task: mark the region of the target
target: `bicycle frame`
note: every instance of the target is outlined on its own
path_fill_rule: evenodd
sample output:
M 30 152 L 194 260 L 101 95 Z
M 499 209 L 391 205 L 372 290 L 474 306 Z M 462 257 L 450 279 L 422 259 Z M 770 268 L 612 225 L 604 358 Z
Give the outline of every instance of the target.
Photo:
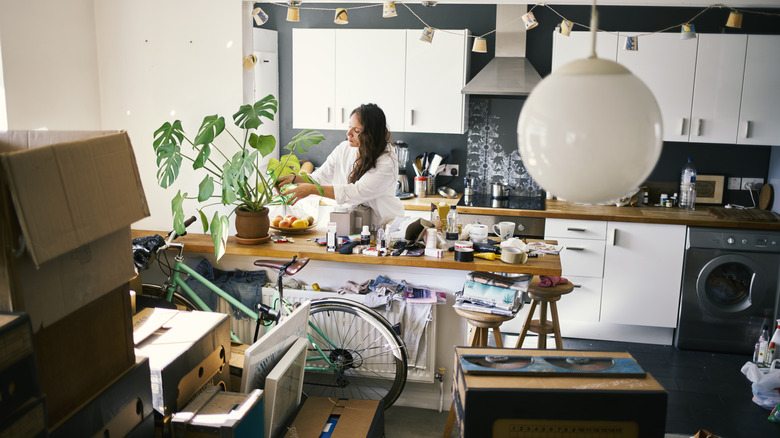
M 213 312 L 193 290 L 181 277 L 182 272 L 197 280 L 219 296 L 223 298 L 255 321 L 259 318 L 258 314 L 211 282 L 184 263 L 183 246 L 172 244 L 169 248 L 177 248 L 180 252 L 175 258 L 172 274 L 166 286 L 166 301 L 172 302 L 174 293 L 179 289 L 185 292 L 188 298 L 203 310 Z M 324 360 L 327 366 L 305 366 L 306 371 L 327 371 L 331 370 L 338 371 L 338 367 L 332 362 L 320 347 L 313 342 L 311 336 L 307 334 L 308 340 L 321 357 L 307 357 L 306 361 Z M 309 320 L 309 327 L 314 330 L 334 348 L 337 346 L 315 325 Z M 231 340 L 237 342 L 241 341 L 231 330 Z M 279 294 L 278 290 L 274 294 L 273 303 L 279 302 Z M 279 308 L 286 305 L 288 303 L 279 303 Z

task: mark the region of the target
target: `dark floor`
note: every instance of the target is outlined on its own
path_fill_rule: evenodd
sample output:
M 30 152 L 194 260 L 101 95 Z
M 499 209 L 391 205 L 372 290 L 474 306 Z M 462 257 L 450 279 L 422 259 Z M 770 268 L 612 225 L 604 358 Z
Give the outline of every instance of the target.
M 572 339 L 564 339 L 564 348 L 575 350 L 626 351 L 668 391 L 666 433 L 690 436 L 702 428 L 722 438 L 749 438 L 780 437 L 780 424 L 766 420 L 770 412 L 752 402 L 751 382 L 740 372 L 741 368 L 750 357 L 742 355 L 679 350 L 670 346 Z M 440 413 L 434 410 L 392 407 L 386 411 L 385 427 L 386 437 L 441 437 L 446 421 L 447 411 Z

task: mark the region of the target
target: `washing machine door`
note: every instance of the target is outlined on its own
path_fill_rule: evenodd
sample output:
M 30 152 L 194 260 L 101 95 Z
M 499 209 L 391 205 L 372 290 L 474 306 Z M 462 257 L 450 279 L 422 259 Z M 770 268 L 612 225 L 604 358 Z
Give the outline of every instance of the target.
M 751 259 L 742 255 L 733 253 L 718 256 L 707 262 L 698 275 L 696 291 L 701 306 L 712 315 L 723 317 L 732 317 L 757 311 L 753 306 L 761 306 L 765 297 L 767 280 L 762 268 Z

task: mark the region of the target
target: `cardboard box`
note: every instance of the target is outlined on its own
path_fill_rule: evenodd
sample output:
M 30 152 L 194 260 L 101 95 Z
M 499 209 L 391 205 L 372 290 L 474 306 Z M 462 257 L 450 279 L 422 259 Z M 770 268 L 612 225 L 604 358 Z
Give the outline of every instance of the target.
M 250 393 L 225 392 L 218 386 L 208 387 L 179 412 L 174 414 L 172 420 L 174 436 L 181 437 L 191 436 L 204 437 L 214 436 L 224 438 L 257 437 L 264 428 L 263 390 L 255 389 Z
M 47 399 L 49 426 L 55 425 L 101 391 L 109 384 L 136 364 L 136 360 L 133 345 L 129 290 L 126 283 L 34 334 L 35 353 L 41 388 Z
M 53 323 L 126 282 L 134 275 L 131 250 L 130 224 L 149 215 L 149 210 L 143 190 L 131 143 L 126 132 L 106 131 L 0 131 L 0 228 L 0 310 L 27 312 L 30 316 L 34 332 Z
M 149 362 L 147 358 L 140 358 L 134 366 L 110 384 L 75 412 L 51 430 L 49 436 L 53 438 L 67 438 L 77 436 L 87 436 L 122 437 L 126 436 L 148 418 L 153 416 Z
M 230 373 L 230 387 L 234 390 L 240 390 L 243 373 L 244 355 L 245 350 L 251 345 L 238 342 L 231 341 Z
M 20 409 L 16 411 L 12 417 L 6 420 L 0 422 L 0 437 L 18 437 L 41 438 L 47 437 L 46 410 L 46 405 L 44 397 L 29 399 Z
M 384 437 L 384 406 L 381 401 L 373 400 L 341 399 L 333 399 L 322 397 L 308 397 L 304 403 L 286 434 L 285 438 L 302 437 L 320 437 L 324 433 L 327 424 L 332 423 L 327 432 L 329 438 L 354 438 L 358 437 L 379 438 Z
M 455 347 L 455 381 L 453 387 L 453 399 L 462 437 L 492 436 L 496 437 L 513 436 L 527 432 L 541 433 L 566 432 L 566 437 L 588 437 L 608 431 L 614 436 L 639 437 L 664 437 L 667 394 L 661 385 L 648 373 L 643 377 L 602 376 L 559 374 L 522 375 L 500 374 L 482 375 L 465 372 L 460 359 L 461 355 L 483 355 L 495 357 L 530 356 L 560 357 L 565 358 L 578 356 L 595 357 L 632 358 L 629 353 L 555 350 L 531 350 Z
M 159 308 L 145 308 L 133 317 L 135 352 L 138 357 L 148 357 L 150 362 L 153 406 L 160 417 L 167 418 L 184 406 L 204 387 L 218 385 L 230 391 L 230 375 L 229 366 L 231 353 L 229 316 L 221 313 L 196 311 L 183 311 Z
M 40 397 L 41 393 L 34 353 L 33 338 L 29 317 L 23 313 L 8 313 L 0 312 L 0 422 L 5 421 L 10 417 L 30 399 Z

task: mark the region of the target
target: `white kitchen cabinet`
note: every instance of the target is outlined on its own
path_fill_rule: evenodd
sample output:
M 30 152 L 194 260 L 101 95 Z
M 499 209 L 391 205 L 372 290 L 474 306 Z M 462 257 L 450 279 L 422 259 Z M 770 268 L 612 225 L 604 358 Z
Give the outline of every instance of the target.
M 574 285 L 574 290 L 570 293 L 563 296 L 557 304 L 562 330 L 565 331 L 566 323 L 572 321 L 595 322 L 599 321 L 602 296 L 602 277 L 603 273 L 606 229 L 607 221 L 597 221 L 557 219 L 547 219 L 545 223 L 545 239 L 557 241 L 559 245 L 563 247 L 560 253 L 562 269 L 562 275 Z
M 590 56 L 591 48 L 591 35 L 589 31 L 579 31 L 571 32 L 569 36 L 565 36 L 555 31 L 553 33 L 553 46 L 552 69 L 553 73 L 557 68 L 577 59 L 586 58 Z M 596 54 L 598 58 L 607 60 L 616 61 L 617 57 L 617 43 L 618 39 L 616 34 L 602 32 L 598 32 L 596 40 Z
M 647 224 L 620 222 L 608 222 L 607 232 L 600 322 L 607 323 L 672 328 L 676 328 L 684 252 L 686 227 L 682 225 Z
M 663 122 L 663 141 L 689 141 L 690 120 L 696 60 L 697 43 L 695 39 L 682 40 L 678 33 L 658 33 L 649 35 L 632 32 L 619 32 L 619 46 L 623 46 L 627 36 L 638 36 L 638 51 L 617 50 L 617 62 L 627 68 L 647 85 L 656 99 L 660 108 Z
M 297 29 L 293 30 L 293 129 L 347 129 L 350 112 L 362 103 L 375 103 L 383 109 L 391 132 L 418 132 L 465 133 L 466 97 L 459 92 L 465 84 L 468 69 L 467 30 L 438 30 L 430 44 L 419 40 L 420 30 L 390 29 Z
M 362 103 L 374 103 L 380 106 L 385 113 L 391 131 L 404 124 L 404 98 L 398 91 L 404 89 L 405 55 L 405 31 L 394 29 L 365 30 L 359 29 L 293 29 L 293 129 L 347 129 L 351 111 Z
M 461 90 L 466 84 L 469 63 L 468 30 L 437 30 L 431 43 L 420 41 L 420 30 L 406 30 L 406 74 L 404 126 L 401 130 L 407 132 L 428 132 L 461 134 L 465 132 L 467 115 L 466 95 L 462 94 Z
M 696 59 L 696 68 L 691 116 L 690 142 L 705 143 L 736 143 L 745 63 L 741 61 L 745 58 L 748 35 L 724 34 L 698 34 L 698 49 Z
M 742 91 L 742 97 L 737 144 L 763 145 L 780 145 L 780 84 L 780 35 L 748 35 L 747 50 L 745 58 L 745 67 Z

